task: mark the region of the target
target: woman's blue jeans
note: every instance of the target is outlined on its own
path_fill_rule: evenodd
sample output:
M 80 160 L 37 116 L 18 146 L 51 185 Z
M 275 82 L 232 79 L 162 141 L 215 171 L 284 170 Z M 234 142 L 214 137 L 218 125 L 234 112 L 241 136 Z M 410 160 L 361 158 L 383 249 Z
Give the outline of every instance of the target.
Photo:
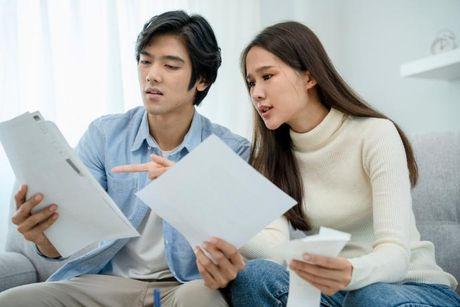
M 341 291 L 331 296 L 321 295 L 321 306 L 349 306 L 358 307 L 362 306 L 403 307 L 426 307 L 430 306 L 445 307 L 460 307 L 460 296 L 444 285 L 408 282 L 404 283 L 377 283 L 352 291 Z M 269 260 L 252 260 L 247 263 L 245 270 L 239 273 L 237 278 L 226 288 L 226 293 L 233 306 L 239 307 L 244 306 L 286 306 L 287 302 L 289 286 L 289 272 L 282 266 Z

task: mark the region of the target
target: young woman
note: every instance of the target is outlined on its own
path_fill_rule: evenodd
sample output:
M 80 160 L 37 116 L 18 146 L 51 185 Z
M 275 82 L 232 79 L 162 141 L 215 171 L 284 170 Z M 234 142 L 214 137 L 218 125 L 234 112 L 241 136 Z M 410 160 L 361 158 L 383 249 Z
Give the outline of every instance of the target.
M 294 228 L 307 231 L 324 226 L 351 233 L 351 240 L 336 258 L 305 254 L 303 261 L 292 261 L 289 265 L 290 269 L 322 292 L 322 305 L 334 306 L 460 306 L 460 298 L 453 290 L 457 285 L 455 278 L 436 265 L 433 243 L 420 240 L 411 206 L 410 188 L 417 183 L 417 165 L 409 142 L 399 127 L 387 117 L 373 109 L 352 91 L 335 70 L 319 40 L 309 28 L 297 22 L 284 22 L 265 28 L 242 53 L 242 70 L 256 112 L 253 145 L 250 162 L 255 168 L 298 201 L 297 205 L 284 215 Z M 248 263 L 246 269 L 233 281 L 230 295 L 234 306 L 279 306 L 287 303 L 289 277 L 286 268 L 269 261 L 257 260 Z

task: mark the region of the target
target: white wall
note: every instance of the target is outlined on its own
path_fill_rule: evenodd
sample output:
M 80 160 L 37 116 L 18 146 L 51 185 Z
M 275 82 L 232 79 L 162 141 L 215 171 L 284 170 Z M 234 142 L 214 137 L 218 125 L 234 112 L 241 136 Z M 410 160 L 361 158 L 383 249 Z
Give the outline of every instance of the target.
M 307 0 L 303 1 L 299 0 L 286 1 L 282 9 L 277 9 L 278 1 L 268 0 L 262 15 L 262 24 L 268 25 L 281 20 L 292 19 L 302 22 L 312 28 L 320 38 L 335 65 L 347 82 L 372 105 L 392 118 L 409 134 L 416 134 L 434 131 L 460 131 L 460 81 L 453 82 L 419 79 L 404 79 L 400 77 L 399 70 L 402 63 L 429 55 L 429 48 L 438 30 L 448 28 L 454 32 L 460 46 L 460 0 L 415 0 L 393 1 L 363 0 L 329 0 L 321 1 Z
M 457 43 L 460 43 L 460 0 L 432 0 L 386 1 L 384 6 L 381 1 L 364 1 L 352 0 L 344 8 L 345 20 L 343 26 L 343 34 L 347 39 L 343 49 L 343 69 L 345 76 L 356 89 L 375 106 L 389 115 L 411 134 L 433 131 L 460 131 L 460 81 L 451 82 L 408 78 L 403 80 L 399 75 L 400 64 L 429 55 L 430 45 L 439 29 L 450 28 L 457 35 Z

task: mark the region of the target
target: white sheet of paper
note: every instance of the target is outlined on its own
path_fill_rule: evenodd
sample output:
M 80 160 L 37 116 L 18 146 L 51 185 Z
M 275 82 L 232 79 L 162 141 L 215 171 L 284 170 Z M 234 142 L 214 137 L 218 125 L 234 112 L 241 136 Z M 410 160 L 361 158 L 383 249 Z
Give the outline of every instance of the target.
M 319 234 L 310 236 L 300 239 L 290 241 L 277 247 L 275 253 L 286 260 L 288 264 L 292 259 L 302 260 L 304 253 L 310 253 L 325 256 L 334 257 L 338 255 L 345 245 L 350 239 L 350 234 L 324 227 L 320 227 Z M 320 291 L 301 278 L 294 272 L 289 270 L 290 280 L 288 302 L 287 307 L 320 306 L 320 301 L 321 295 Z
M 203 242 L 214 236 L 221 238 L 239 248 L 258 233 L 267 225 L 277 218 L 294 205 L 296 201 L 282 191 L 248 164 L 236 154 L 216 136 L 211 135 L 194 150 L 178 162 L 174 167 L 140 191 L 136 195 L 156 213 L 172 225 L 188 240 L 192 247 L 201 246 Z
M 139 234 L 73 151 L 53 122 L 45 121 L 39 112 L 32 113 L 28 112 L 11 120 L 0 123 L 0 140 L 5 150 L 18 182 L 28 184 L 28 197 L 39 192 L 44 195 L 44 200 L 32 211 L 35 212 L 52 203 L 58 204 L 59 219 L 44 233 L 62 256 L 67 257 L 89 245 L 99 241 L 138 236 Z

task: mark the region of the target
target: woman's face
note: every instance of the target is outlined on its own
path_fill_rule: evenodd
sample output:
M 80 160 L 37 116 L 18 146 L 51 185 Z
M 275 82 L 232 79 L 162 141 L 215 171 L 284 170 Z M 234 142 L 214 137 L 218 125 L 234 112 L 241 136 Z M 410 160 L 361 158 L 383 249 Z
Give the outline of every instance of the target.
M 316 83 L 310 78 L 308 73 L 300 73 L 289 66 L 273 54 L 262 48 L 257 46 L 251 48 L 246 57 L 246 80 L 248 84 L 253 105 L 263 120 L 268 129 L 273 130 L 286 123 L 292 127 L 308 113 L 309 95 L 309 89 L 313 88 Z

